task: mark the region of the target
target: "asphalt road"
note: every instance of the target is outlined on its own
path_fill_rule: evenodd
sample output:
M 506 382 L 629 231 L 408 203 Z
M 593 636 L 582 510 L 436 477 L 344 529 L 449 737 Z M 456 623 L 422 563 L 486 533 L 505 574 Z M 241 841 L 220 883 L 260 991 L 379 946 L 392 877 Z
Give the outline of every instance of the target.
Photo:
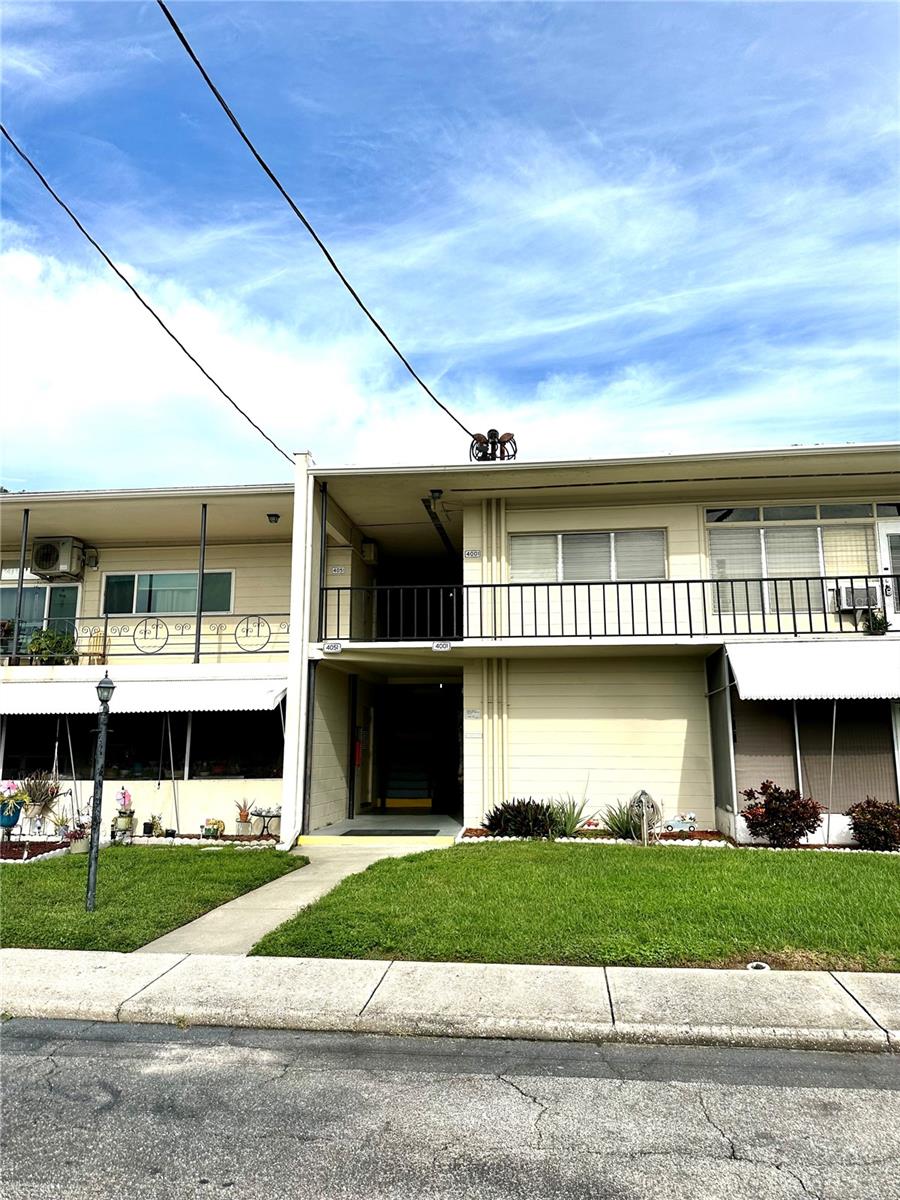
M 2 1026 L 3 1197 L 115 1200 L 228 1196 L 245 1200 L 386 1200 L 586 1198 L 692 1200 L 819 1197 L 823 1200 L 900 1200 L 900 1056 L 427 1039 L 13 1020 Z

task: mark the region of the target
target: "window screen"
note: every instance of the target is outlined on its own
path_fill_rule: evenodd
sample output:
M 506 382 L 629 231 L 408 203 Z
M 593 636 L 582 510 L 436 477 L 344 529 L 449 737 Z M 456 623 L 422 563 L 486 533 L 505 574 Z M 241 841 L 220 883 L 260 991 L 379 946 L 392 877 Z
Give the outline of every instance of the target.
M 661 530 L 618 531 L 614 536 L 614 546 L 616 573 L 616 578 L 620 580 L 641 580 L 664 579 L 666 575 L 665 533 Z
M 590 534 L 561 535 L 563 579 L 567 581 L 609 581 L 612 577 L 612 551 L 610 533 L 594 533 Z
M 515 535 L 510 538 L 510 581 L 515 582 L 553 582 L 557 581 L 558 563 L 558 540 L 555 534 L 548 535 Z
M 822 535 L 826 575 L 832 576 L 874 573 L 876 568 L 874 530 L 869 526 L 823 526 Z

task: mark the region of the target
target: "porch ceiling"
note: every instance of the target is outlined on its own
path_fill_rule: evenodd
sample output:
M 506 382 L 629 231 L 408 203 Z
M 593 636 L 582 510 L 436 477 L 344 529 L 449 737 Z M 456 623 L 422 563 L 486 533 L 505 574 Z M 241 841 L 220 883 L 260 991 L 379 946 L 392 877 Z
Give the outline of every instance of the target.
M 29 540 L 37 536 L 73 536 L 93 546 L 197 545 L 199 540 L 200 505 L 208 503 L 207 539 L 209 544 L 290 543 L 292 530 L 293 486 L 283 485 L 239 488 L 173 489 L 70 493 L 17 493 L 0 497 L 0 529 L 4 556 L 18 555 L 23 509 L 29 507 Z M 268 522 L 267 513 L 279 513 L 278 524 Z

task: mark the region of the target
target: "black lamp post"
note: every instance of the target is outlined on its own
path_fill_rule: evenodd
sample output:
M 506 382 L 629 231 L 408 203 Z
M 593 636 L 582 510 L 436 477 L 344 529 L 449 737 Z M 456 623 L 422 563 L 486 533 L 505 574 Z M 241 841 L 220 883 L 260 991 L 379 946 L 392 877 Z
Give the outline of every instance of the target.
M 86 906 L 88 912 L 94 911 L 95 905 L 96 882 L 101 824 L 102 797 L 106 752 L 109 704 L 116 686 L 105 672 L 104 678 L 97 684 L 96 690 L 100 704 L 99 724 L 94 767 L 94 781 L 92 807 Z

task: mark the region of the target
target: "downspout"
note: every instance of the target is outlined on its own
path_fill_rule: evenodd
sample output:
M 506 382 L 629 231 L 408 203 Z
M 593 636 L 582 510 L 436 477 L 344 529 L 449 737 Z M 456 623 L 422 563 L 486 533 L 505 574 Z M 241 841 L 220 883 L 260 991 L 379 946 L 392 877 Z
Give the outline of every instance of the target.
M 200 659 L 201 626 L 202 618 L 203 585 L 205 569 L 206 542 L 207 536 L 207 503 L 201 504 L 201 516 L 200 539 L 196 615 L 194 651 L 193 662 L 198 665 Z
M 309 833 L 310 823 L 312 764 L 312 755 L 315 717 L 315 705 L 317 670 L 320 659 L 310 659 L 307 666 L 304 766 L 300 833 Z
M 450 556 L 455 560 L 457 552 L 449 535 L 435 508 L 434 503 L 431 497 L 420 499 L 442 543 Z
M 792 701 L 795 749 L 795 762 L 797 778 L 797 785 L 798 791 L 802 793 L 803 789 L 803 784 L 801 758 L 799 730 L 797 707 L 796 699 Z
M 17 582 L 12 643 L 11 648 L 12 655 L 18 660 L 19 646 L 19 635 L 24 583 L 25 562 L 30 514 L 30 508 L 24 508 L 23 513 L 20 551 Z
M 488 689 L 488 662 L 486 658 L 482 658 L 481 662 L 482 672 L 482 742 L 481 749 L 482 771 L 482 817 L 492 806 L 490 800 L 489 752 L 490 730 L 490 723 Z
M 347 781 L 347 818 L 352 821 L 355 817 L 356 782 L 357 768 L 356 758 L 357 735 L 358 689 L 359 678 L 357 674 L 350 674 L 348 682 L 348 700 L 349 720 Z
M 326 582 L 327 526 L 328 496 L 328 485 L 324 480 L 320 485 L 321 505 L 320 528 L 319 569 L 318 620 L 317 624 L 318 634 L 317 640 L 321 642 L 325 635 L 326 608 L 324 593 Z M 340 638 L 341 632 L 339 627 L 336 634 Z

